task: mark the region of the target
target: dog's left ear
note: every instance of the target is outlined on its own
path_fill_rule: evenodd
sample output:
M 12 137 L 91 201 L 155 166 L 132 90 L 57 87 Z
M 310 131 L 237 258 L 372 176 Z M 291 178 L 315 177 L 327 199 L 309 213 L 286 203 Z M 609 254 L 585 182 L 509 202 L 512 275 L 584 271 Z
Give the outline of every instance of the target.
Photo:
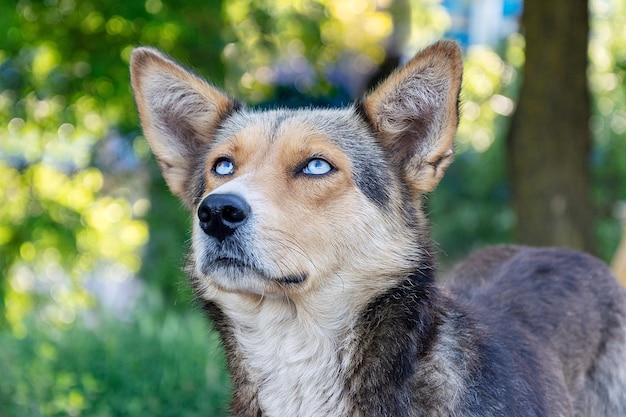
M 386 150 L 392 163 L 398 164 L 403 167 L 406 180 L 414 193 L 421 193 L 433 190 L 442 177 L 445 170 L 452 160 L 454 145 L 453 141 L 458 123 L 458 103 L 462 77 L 462 58 L 460 50 L 456 43 L 442 40 L 419 53 L 410 61 L 394 73 L 376 89 L 362 100 L 363 111 L 372 124 L 382 145 Z

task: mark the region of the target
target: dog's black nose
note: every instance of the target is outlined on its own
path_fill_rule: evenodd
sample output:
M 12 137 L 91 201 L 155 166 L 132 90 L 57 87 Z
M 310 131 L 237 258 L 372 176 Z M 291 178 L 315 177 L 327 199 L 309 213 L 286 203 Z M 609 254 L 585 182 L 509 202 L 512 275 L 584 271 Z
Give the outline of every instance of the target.
M 250 213 L 250 207 L 246 201 L 240 196 L 233 194 L 213 194 L 206 197 L 201 203 L 198 209 L 199 224 L 203 231 L 208 235 L 216 238 L 221 241 L 232 234 L 236 229 L 245 223 Z

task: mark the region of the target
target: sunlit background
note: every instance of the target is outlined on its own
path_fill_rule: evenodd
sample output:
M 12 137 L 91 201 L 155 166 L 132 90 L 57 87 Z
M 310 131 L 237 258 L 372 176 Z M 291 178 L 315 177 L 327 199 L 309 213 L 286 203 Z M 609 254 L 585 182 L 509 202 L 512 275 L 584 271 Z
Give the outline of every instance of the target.
M 165 187 L 139 128 L 129 83 L 128 66 L 132 47 L 149 44 L 163 50 L 245 102 L 260 106 L 346 105 L 374 83 L 383 64 L 404 62 L 417 50 L 444 36 L 458 40 L 465 50 L 465 72 L 456 161 L 451 174 L 428 201 L 444 268 L 472 249 L 490 243 L 511 241 L 515 221 L 506 174 L 503 146 L 510 115 L 515 111 L 520 71 L 524 63 L 524 38 L 517 27 L 523 4 L 514 0 L 259 0 L 202 1 L 24 0 L 0 2 L 0 272 L 0 416 L 7 416 L 222 415 L 230 389 L 215 336 L 193 305 L 181 271 L 188 237 L 188 215 Z M 620 207 L 626 196 L 626 3 L 619 0 L 590 0 L 591 20 L 589 83 L 593 96 L 593 185 L 599 256 L 610 263 L 621 240 Z

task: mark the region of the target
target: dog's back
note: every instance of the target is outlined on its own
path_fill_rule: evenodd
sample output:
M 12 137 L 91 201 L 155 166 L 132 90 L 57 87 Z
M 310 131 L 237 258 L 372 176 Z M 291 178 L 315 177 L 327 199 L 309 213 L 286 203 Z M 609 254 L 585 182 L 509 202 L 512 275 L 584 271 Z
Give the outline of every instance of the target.
M 572 402 L 563 406 L 571 409 L 575 416 L 609 417 L 626 415 L 626 341 L 626 293 L 602 262 L 588 255 L 564 249 L 542 249 L 517 246 L 496 246 L 475 253 L 454 269 L 446 285 L 453 294 L 463 301 L 489 324 L 487 332 L 497 340 L 501 340 L 513 359 L 519 361 L 538 360 L 548 376 L 534 380 L 539 385 L 553 378 L 552 387 L 545 387 L 545 392 L 555 388 L 554 381 L 561 382 Z

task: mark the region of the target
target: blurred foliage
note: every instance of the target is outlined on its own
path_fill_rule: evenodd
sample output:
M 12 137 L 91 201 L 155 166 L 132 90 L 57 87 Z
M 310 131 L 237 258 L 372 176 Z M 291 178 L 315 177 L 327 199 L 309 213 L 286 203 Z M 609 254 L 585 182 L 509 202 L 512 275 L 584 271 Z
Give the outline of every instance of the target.
M 158 0 L 143 2 L 95 1 L 25 1 L 3 2 L 0 6 L 0 26 L 6 34 L 0 42 L 0 191 L 4 203 L 0 207 L 0 268 L 5 279 L 1 284 L 0 297 L 5 303 L 6 321 L 18 335 L 23 335 L 22 319 L 34 309 L 43 320 L 56 324 L 71 323 L 76 315 L 76 310 L 93 305 L 92 297 L 84 288 L 85 281 L 98 275 L 115 275 L 114 279 L 125 280 L 140 272 L 142 249 L 148 240 L 148 229 L 145 216 L 156 201 L 147 198 L 151 193 L 151 172 L 142 167 L 148 159 L 147 143 L 137 132 L 138 123 L 128 81 L 128 61 L 132 48 L 139 44 L 150 44 L 169 52 L 176 46 L 182 59 L 192 53 L 196 63 L 218 78 L 224 76 L 220 56 L 223 45 L 220 36 L 205 37 L 205 42 L 198 42 L 203 27 L 213 27 L 219 34 L 221 2 L 212 1 L 199 5 L 192 1 L 182 2 L 172 9 Z M 162 264 L 167 278 L 157 284 L 166 287 L 179 277 L 180 249 L 176 259 Z M 177 205 L 170 200 L 159 213 L 173 218 L 180 217 Z
M 164 416 L 226 416 L 230 383 L 227 376 L 220 370 L 225 366 L 216 335 L 207 339 L 207 321 L 198 314 L 165 313 L 158 311 L 139 311 L 130 322 L 123 325 L 110 319 L 92 324 L 93 328 L 78 326 L 62 332 L 27 321 L 28 335 L 22 339 L 12 338 L 9 333 L 0 332 L 0 364 L 4 364 L 0 381 L 0 416 L 84 416 L 97 417 L 115 416 L 142 417 L 147 415 Z
M 118 0 L 22 0 L 0 4 L 0 73 L 0 268 L 3 278 L 0 287 L 0 415 L 142 415 L 146 409 L 155 414 L 217 415 L 216 397 L 225 395 L 223 374 L 213 375 L 222 362 L 207 363 L 215 348 L 197 317 L 171 308 L 179 304 L 188 310 L 188 294 L 180 271 L 188 238 L 189 215 L 166 189 L 139 128 L 128 80 L 128 59 L 134 45 L 153 45 L 187 64 L 239 98 L 254 105 L 341 105 L 358 95 L 400 37 L 407 55 L 443 36 L 452 21 L 438 0 L 301 0 L 163 1 L 122 2 Z M 510 240 L 516 221 L 510 207 L 503 137 L 516 102 L 518 72 L 524 61 L 524 38 L 516 34 L 494 49 L 478 45 L 467 50 L 457 157 L 437 191 L 427 199 L 435 237 L 447 263 L 477 246 Z M 591 0 L 592 20 L 590 86 L 594 95 L 594 189 L 602 257 L 610 259 L 621 233 L 615 210 L 617 200 L 626 200 L 626 35 L 626 4 L 617 0 Z M 144 286 L 140 305 L 150 298 L 156 309 L 137 312 L 114 303 L 112 309 L 131 321 L 102 319 L 96 304 L 111 287 L 118 288 L 108 298 L 134 303 L 130 288 L 139 276 Z
M 624 234 L 626 223 L 620 225 L 620 220 L 626 221 L 626 214 L 619 203 L 626 201 L 626 31 L 626 3 L 622 1 L 592 0 L 590 4 L 593 18 L 591 24 L 589 84 L 593 94 L 592 132 L 594 139 L 594 144 L 592 164 L 594 179 L 593 187 L 595 200 L 598 211 L 598 222 L 597 226 L 600 248 L 600 254 L 606 261 L 611 258 L 620 239 Z
M 383 62 L 396 35 L 407 41 L 410 48 L 416 50 L 442 37 L 451 21 L 438 0 L 409 1 L 405 0 L 347 0 L 343 1 L 323 0 L 294 1 L 289 0 L 233 0 L 224 5 L 225 17 L 232 29 L 227 35 L 228 42 L 224 49 L 223 55 L 228 71 L 226 82 L 229 92 L 240 95 L 248 102 L 257 103 L 278 99 L 276 85 L 293 86 L 298 92 L 309 97 L 327 96 L 340 86 L 353 95 L 359 94 L 366 84 L 367 77 L 376 71 L 378 66 Z M 398 28 L 398 22 L 410 19 L 408 27 Z

